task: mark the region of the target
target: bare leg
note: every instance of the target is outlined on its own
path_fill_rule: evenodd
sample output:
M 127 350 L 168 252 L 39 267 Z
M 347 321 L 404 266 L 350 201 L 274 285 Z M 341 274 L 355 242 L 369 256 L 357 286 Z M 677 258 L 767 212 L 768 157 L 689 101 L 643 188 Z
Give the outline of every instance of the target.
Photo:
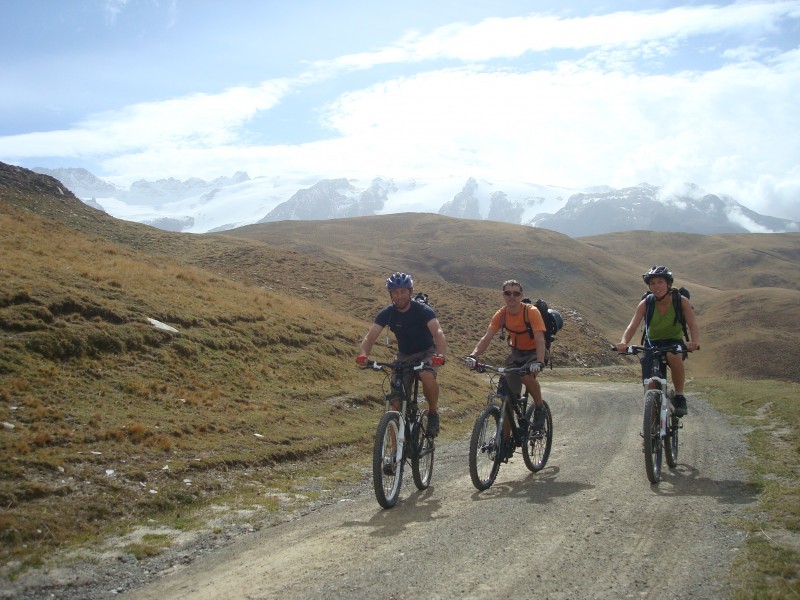
M 429 371 L 422 371 L 419 376 L 423 387 L 423 391 L 429 407 L 429 412 L 436 413 L 438 412 L 438 407 L 439 385 L 437 380 L 433 373 Z
M 682 395 L 683 393 L 685 382 L 685 369 L 682 355 L 670 353 L 667 356 L 667 361 L 670 368 L 673 386 L 677 395 Z

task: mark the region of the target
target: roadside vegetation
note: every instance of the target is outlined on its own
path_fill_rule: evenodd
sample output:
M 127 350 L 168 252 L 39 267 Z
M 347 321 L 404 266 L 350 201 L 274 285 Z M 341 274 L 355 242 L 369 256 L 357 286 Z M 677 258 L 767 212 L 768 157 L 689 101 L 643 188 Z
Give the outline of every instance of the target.
M 757 506 L 746 518 L 735 523 L 747 532 L 747 540 L 735 560 L 732 576 L 737 589 L 734 599 L 778 599 L 800 597 L 800 401 L 800 385 L 786 382 L 715 379 L 700 379 L 691 385 L 700 392 L 721 412 L 730 415 L 734 422 L 746 428 L 749 454 L 740 461 L 750 475 L 750 484 L 759 497 Z

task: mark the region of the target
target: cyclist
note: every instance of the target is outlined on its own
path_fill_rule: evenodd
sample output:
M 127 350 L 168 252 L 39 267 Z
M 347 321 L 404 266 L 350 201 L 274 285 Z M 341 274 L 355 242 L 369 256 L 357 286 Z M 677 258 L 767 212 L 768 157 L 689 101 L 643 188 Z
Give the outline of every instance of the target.
M 428 405 L 428 433 L 433 436 L 438 435 L 440 426 L 438 408 L 439 385 L 436 378 L 437 368 L 445 364 L 446 339 L 435 313 L 429 305 L 413 301 L 413 280 L 407 273 L 397 272 L 388 277 L 386 284 L 392 303 L 384 308 L 377 314 L 371 327 L 362 340 L 356 362 L 361 366 L 366 366 L 369 354 L 383 329 L 387 326 L 394 333 L 398 346 L 396 360 L 410 364 L 418 364 L 423 361 L 428 361 L 431 365 L 418 373 Z
M 478 342 L 467 360 L 468 367 L 474 368 L 477 358 L 488 348 L 496 334 L 504 327 L 508 332 L 508 343 L 512 349 L 505 362 L 505 367 L 520 367 L 530 365 L 530 373 L 521 377 L 517 373 L 505 375 L 511 392 L 520 397 L 523 383 L 533 397 L 535 405 L 533 427 L 533 431 L 541 431 L 544 426 L 546 419 L 541 390 L 536 374 L 543 369 L 546 352 L 544 333 L 546 329 L 544 322 L 538 309 L 529 304 L 523 304 L 522 299 L 523 288 L 520 282 L 511 278 L 503 283 L 502 292 L 505 305 L 494 314 L 484 335 Z
M 653 313 L 645 328 L 645 345 L 660 348 L 667 347 L 676 343 L 682 343 L 683 327 L 674 308 L 672 284 L 675 278 L 666 266 L 655 266 L 642 276 L 654 298 L 655 302 Z M 675 394 L 675 416 L 685 416 L 688 412 L 686 399 L 684 395 L 685 375 L 684 361 L 687 354 L 667 353 L 666 358 L 670 371 Z M 700 334 L 692 307 L 688 299 L 680 294 L 675 295 L 680 299 L 682 313 L 689 332 L 690 341 L 684 344 L 688 351 L 700 350 Z M 644 318 L 647 308 L 647 301 L 645 297 L 637 306 L 632 318 L 616 348 L 620 352 L 625 352 L 635 332 Z M 651 357 L 645 356 L 642 360 L 643 378 L 647 377 L 652 372 Z

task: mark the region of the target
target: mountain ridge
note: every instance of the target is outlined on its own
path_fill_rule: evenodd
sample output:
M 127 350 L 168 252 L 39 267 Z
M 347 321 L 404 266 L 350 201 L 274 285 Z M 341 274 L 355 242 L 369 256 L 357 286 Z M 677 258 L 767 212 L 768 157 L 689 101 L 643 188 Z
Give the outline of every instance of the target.
M 277 177 L 252 179 L 244 172 L 207 182 L 194 178 L 182 182 L 172 179 L 149 182 L 140 179 L 126 191 L 97 178 L 84 169 L 36 169 L 41 173 L 54 176 L 92 206 L 102 208 L 116 217 L 148 224 L 167 230 L 199 233 L 224 231 L 251 224 L 285 220 L 320 220 L 405 212 L 427 212 L 468 219 L 498 221 L 550 229 L 575 237 L 639 229 L 704 233 L 743 233 L 800 231 L 799 222 L 758 214 L 727 196 L 707 193 L 690 182 L 669 190 L 644 183 L 621 189 L 597 186 L 583 190 L 572 190 L 528 183 L 486 181 L 469 177 L 465 182 L 452 179 L 400 181 L 378 178 L 365 182 L 343 178 L 319 180 L 312 184 L 282 180 Z

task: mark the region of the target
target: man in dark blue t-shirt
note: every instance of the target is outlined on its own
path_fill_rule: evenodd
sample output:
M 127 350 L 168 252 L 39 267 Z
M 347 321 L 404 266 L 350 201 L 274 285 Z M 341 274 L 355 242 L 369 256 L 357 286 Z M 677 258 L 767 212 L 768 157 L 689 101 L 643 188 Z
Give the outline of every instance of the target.
M 387 326 L 394 334 L 398 344 L 397 360 L 411 364 L 429 360 L 431 367 L 420 372 L 420 379 L 429 409 L 428 432 L 438 436 L 439 428 L 438 402 L 439 386 L 436 377 L 436 368 L 445 364 L 446 340 L 435 313 L 431 307 L 412 300 L 413 292 L 413 281 L 410 276 L 404 273 L 395 273 L 387 279 L 386 285 L 393 303 L 380 311 L 361 343 L 356 362 L 362 366 L 366 366 L 369 354 L 382 331 Z

